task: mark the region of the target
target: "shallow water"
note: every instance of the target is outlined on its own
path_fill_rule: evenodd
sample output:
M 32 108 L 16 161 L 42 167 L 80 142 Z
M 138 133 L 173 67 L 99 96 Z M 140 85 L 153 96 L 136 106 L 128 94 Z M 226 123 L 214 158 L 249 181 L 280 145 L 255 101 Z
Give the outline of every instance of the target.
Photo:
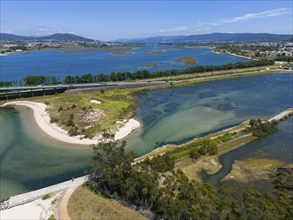
M 241 147 L 231 151 L 219 157 L 219 160 L 223 167 L 215 174 L 206 178 L 214 185 L 219 185 L 221 180 L 222 179 L 231 172 L 233 164 L 235 160 L 244 160 L 250 158 L 268 158 L 278 160 L 283 162 L 284 164 L 293 163 L 293 116 L 288 119 L 279 123 L 278 127 L 278 131 L 268 135 L 268 136 L 260 138 Z
M 170 46 L 161 46 L 158 48 L 154 48 L 153 45 L 135 50 L 132 50 L 135 54 L 124 56 L 110 58 L 116 51 L 85 52 L 79 53 L 59 54 L 65 50 L 48 50 L 34 51 L 27 53 L 17 54 L 0 57 L 1 67 L 1 77 L 0 81 L 4 81 L 19 80 L 28 75 L 35 75 L 56 76 L 62 79 L 68 74 L 75 75 L 88 73 L 95 74 L 102 72 L 107 74 L 113 72 L 122 72 L 142 70 L 142 66 L 149 64 L 157 64 L 157 66 L 147 70 L 154 71 L 172 69 L 183 69 L 188 67 L 182 62 L 177 63 L 173 62 L 176 58 L 184 56 L 191 56 L 197 59 L 197 65 L 222 65 L 228 63 L 233 63 L 241 61 L 249 61 L 246 59 L 226 54 L 216 54 L 208 49 L 189 49 L 182 47 L 178 47 L 178 50 L 172 50 Z M 159 53 L 145 53 L 144 50 L 154 50 L 152 49 L 159 50 L 163 49 L 167 52 Z
M 136 118 L 142 123 L 142 128 L 133 133 L 127 137 L 128 146 L 127 149 L 132 150 L 139 155 L 146 153 L 157 147 L 167 143 L 178 143 L 183 142 L 197 136 L 201 136 L 207 133 L 235 125 L 252 118 L 262 118 L 272 116 L 288 108 L 293 106 L 292 84 L 293 74 L 270 74 L 217 81 L 201 83 L 189 86 L 171 88 L 149 91 L 142 95 L 138 95 L 139 105 Z
M 202 83 L 190 86 L 172 88 L 149 91 L 144 94 L 138 96 L 139 105 L 136 118 L 141 122 L 142 127 L 127 137 L 128 144 L 127 151 L 133 150 L 138 155 L 144 154 L 165 143 L 174 142 L 180 142 L 209 132 L 240 123 L 247 119 L 254 118 L 268 117 L 293 106 L 292 99 L 292 74 L 273 74 Z M 1 141 L 0 152 L 1 165 L 0 194 L 0 200 L 13 195 L 36 189 L 83 175 L 83 171 L 87 168 L 91 152 L 90 147 L 70 145 L 52 139 L 40 131 L 33 119 L 33 115 L 30 109 L 17 107 L 17 109 L 11 108 L 0 108 L 0 137 Z M 277 155 L 281 150 L 271 151 L 275 148 L 268 148 L 268 152 L 272 151 L 272 155 Z
M 1 166 L 0 193 L 0 200 L 13 195 L 40 188 L 61 182 L 71 178 L 81 176 L 88 165 L 88 161 L 90 156 L 90 148 L 85 146 L 78 146 L 66 144 L 52 139 L 39 130 L 33 118 L 32 110 L 22 107 L 17 107 L 17 109 L 11 108 L 0 108 L 1 136 L 1 152 L 0 150 Z

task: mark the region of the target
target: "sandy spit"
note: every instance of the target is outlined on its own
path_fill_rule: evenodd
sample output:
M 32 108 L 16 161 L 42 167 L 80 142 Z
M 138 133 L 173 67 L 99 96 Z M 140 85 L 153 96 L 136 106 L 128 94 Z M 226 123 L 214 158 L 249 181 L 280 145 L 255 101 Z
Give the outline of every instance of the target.
M 82 145 L 86 145 L 97 144 L 99 141 L 98 135 L 92 139 L 80 139 L 80 136 L 69 136 L 65 130 L 58 126 L 54 123 L 50 123 L 50 118 L 46 110 L 47 105 L 41 103 L 29 101 L 11 101 L 13 102 L 8 102 L 0 106 L 2 107 L 9 106 L 25 106 L 31 108 L 33 111 L 35 121 L 42 131 L 53 138 L 66 143 Z M 140 123 L 134 119 L 131 119 L 121 127 L 115 134 L 115 139 L 118 140 L 123 138 L 130 134 L 134 129 L 140 128 Z

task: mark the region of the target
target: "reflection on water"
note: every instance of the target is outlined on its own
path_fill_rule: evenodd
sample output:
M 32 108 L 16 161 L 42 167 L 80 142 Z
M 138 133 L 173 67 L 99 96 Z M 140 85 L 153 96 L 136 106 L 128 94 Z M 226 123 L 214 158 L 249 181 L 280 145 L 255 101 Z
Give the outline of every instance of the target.
M 273 74 L 271 75 L 264 75 L 210 82 L 201 83 L 189 86 L 170 88 L 150 91 L 137 95 L 139 103 L 139 107 L 137 111 L 137 119 L 142 123 L 142 129 L 136 131 L 127 138 L 128 145 L 126 150 L 132 150 L 139 155 L 146 153 L 157 147 L 167 143 L 179 143 L 190 139 L 196 136 L 200 136 L 208 133 L 214 131 L 235 125 L 252 118 L 262 118 L 271 116 L 292 106 L 292 82 L 293 78 L 292 74 Z

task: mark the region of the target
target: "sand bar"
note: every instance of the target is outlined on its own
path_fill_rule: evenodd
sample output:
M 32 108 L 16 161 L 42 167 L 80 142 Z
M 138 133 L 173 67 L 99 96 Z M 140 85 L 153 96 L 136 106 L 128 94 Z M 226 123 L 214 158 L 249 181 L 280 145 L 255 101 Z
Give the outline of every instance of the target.
M 67 131 L 66 131 L 54 123 L 50 123 L 50 118 L 46 110 L 47 107 L 48 106 L 42 103 L 27 101 L 15 101 L 11 102 L 8 102 L 2 105 L 2 107 L 9 106 L 25 106 L 31 108 L 33 111 L 35 121 L 42 131 L 53 138 L 66 143 L 82 145 L 86 145 L 97 144 L 99 141 L 99 134 L 92 139 L 80 139 L 80 136 L 69 136 Z M 115 134 L 115 139 L 118 140 L 124 138 L 134 130 L 140 127 L 140 123 L 134 119 L 131 119 L 121 127 Z

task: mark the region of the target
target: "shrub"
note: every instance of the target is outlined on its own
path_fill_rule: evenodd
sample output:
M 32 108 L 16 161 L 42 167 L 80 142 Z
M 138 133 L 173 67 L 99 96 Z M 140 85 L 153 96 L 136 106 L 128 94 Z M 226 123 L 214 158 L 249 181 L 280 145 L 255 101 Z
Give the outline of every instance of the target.
M 71 107 L 73 109 L 77 107 L 74 103 Z
M 74 115 L 75 114 L 71 113 L 69 119 L 72 120 L 74 119 Z
M 105 90 L 103 89 L 99 91 L 101 92 L 99 93 L 104 94 L 105 92 Z
M 63 111 L 63 107 L 61 105 L 58 109 L 58 113 L 59 112 Z
M 50 123 L 55 123 L 59 122 L 59 119 L 55 117 L 53 117 L 50 119 Z
M 51 195 L 49 194 L 45 194 L 47 195 L 42 196 L 42 200 L 45 200 L 51 198 Z
M 199 150 L 195 149 L 191 151 L 189 155 L 192 159 L 197 159 L 201 157 L 201 154 L 197 151 Z
M 72 119 L 70 119 L 66 121 L 65 124 L 65 125 L 69 127 L 70 126 L 72 126 L 72 128 L 75 124 Z

